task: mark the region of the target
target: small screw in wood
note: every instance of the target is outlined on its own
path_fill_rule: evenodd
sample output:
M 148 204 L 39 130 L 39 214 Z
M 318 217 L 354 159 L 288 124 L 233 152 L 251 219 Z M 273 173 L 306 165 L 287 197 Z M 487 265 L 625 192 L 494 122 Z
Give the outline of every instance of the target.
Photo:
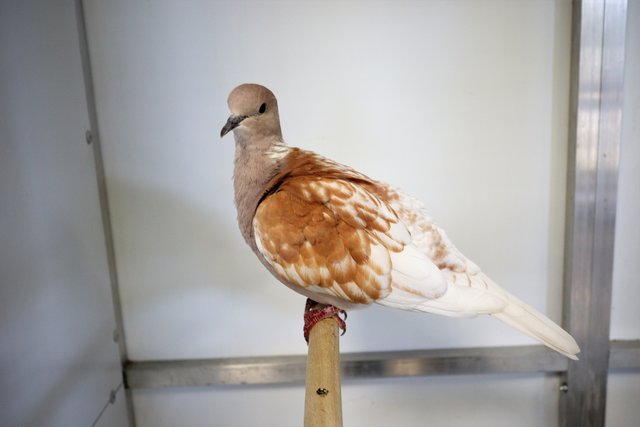
M 322 397 L 324 397 L 328 395 L 329 392 L 330 391 L 325 388 L 319 388 L 316 390 L 316 394 Z

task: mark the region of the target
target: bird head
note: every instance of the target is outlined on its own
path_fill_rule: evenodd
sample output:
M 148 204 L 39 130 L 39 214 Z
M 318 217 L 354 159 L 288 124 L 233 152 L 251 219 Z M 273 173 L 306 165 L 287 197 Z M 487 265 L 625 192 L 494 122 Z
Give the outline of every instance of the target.
M 276 137 L 281 140 L 281 132 L 279 120 L 277 101 L 273 93 L 265 87 L 257 84 L 242 84 L 233 89 L 229 95 L 228 100 L 228 104 L 231 114 L 220 133 L 221 137 L 233 130 L 236 137 L 249 137 L 253 136 L 270 137 Z

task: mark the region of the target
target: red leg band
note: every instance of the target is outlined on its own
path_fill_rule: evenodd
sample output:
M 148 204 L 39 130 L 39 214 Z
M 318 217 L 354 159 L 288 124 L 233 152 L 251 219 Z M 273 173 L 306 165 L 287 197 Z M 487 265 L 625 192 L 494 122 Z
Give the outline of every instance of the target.
M 345 321 L 347 317 L 347 313 L 343 310 L 331 305 L 320 304 L 310 299 L 307 299 L 304 316 L 304 326 L 303 330 L 305 339 L 308 344 L 309 334 L 312 328 L 321 320 L 334 317 L 338 323 L 339 327 L 343 330 L 342 335 L 346 332 L 346 325 Z M 344 319 L 340 316 L 344 314 Z

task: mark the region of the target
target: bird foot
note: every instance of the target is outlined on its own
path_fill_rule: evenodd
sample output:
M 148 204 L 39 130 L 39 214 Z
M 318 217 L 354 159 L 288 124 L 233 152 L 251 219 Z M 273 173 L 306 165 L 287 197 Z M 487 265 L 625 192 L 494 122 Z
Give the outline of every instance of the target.
M 316 302 L 310 299 L 307 299 L 304 316 L 304 326 L 303 331 L 305 340 L 309 343 L 309 334 L 312 328 L 321 320 L 334 317 L 342 331 L 342 336 L 346 331 L 346 325 L 345 321 L 347 317 L 347 312 L 332 305 L 327 305 Z M 340 316 L 344 314 L 344 319 Z

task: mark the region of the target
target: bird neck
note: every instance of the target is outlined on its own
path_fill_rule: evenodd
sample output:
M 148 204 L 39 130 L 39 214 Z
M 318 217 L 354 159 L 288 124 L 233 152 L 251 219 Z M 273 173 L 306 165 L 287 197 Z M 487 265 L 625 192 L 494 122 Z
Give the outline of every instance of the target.
M 286 157 L 291 149 L 285 145 L 281 139 L 275 137 L 269 144 L 264 141 L 259 145 L 236 135 L 236 143 L 234 167 L 234 189 L 239 227 L 246 242 L 255 250 L 252 228 L 253 217 L 259 201 L 268 189 L 270 181 L 281 171 L 286 162 Z

